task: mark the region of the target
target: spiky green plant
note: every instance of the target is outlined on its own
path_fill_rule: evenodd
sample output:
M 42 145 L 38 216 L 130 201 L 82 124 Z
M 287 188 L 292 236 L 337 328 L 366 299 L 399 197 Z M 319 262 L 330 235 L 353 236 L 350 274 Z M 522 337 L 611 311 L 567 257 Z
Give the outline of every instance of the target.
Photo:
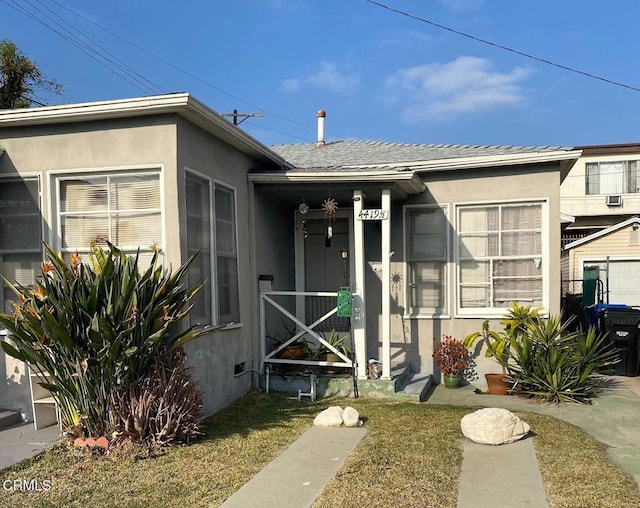
M 183 327 L 183 321 L 191 307 L 190 300 L 201 287 L 187 288 L 183 282 L 192 258 L 173 273 L 163 270 L 156 250 L 148 268 L 141 273 L 137 255 L 131 258 L 109 243 L 105 249 L 94 245 L 90 251 L 88 264 L 83 264 L 78 254 L 73 254 L 69 263 L 45 245 L 48 260 L 43 263 L 41 276 L 35 288 L 10 285 L 20 300 L 12 314 L 0 314 L 0 323 L 10 331 L 12 343 L 4 341 L 0 344 L 7 354 L 23 361 L 43 377 L 46 372 L 50 381 L 41 385 L 52 392 L 60 408 L 63 427 L 70 431 L 102 435 L 116 429 L 121 420 L 113 412 L 111 406 L 112 397 L 148 375 L 154 365 L 160 364 L 170 369 L 174 350 L 201 334 L 201 329 Z
M 617 353 L 606 340 L 606 336 L 597 334 L 592 327 L 586 332 L 580 329 L 574 332 L 569 331 L 571 320 L 564 322 L 561 314 L 546 319 L 540 318 L 533 319 L 518 340 L 511 341 L 511 361 L 509 367 L 510 374 L 516 385 L 516 390 L 546 401 L 558 403 L 567 401 L 589 403 L 594 395 L 601 389 L 603 371 L 618 361 Z

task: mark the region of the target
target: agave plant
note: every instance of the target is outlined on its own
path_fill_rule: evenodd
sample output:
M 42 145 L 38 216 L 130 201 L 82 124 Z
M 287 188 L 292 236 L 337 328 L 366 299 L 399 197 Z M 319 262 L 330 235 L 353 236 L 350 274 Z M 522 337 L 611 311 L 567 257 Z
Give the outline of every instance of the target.
M 606 340 L 606 336 L 597 334 L 592 327 L 585 332 L 580 329 L 574 332 L 570 332 L 571 319 L 563 323 L 562 314 L 545 319 L 539 318 L 533 319 L 518 341 L 511 341 L 511 362 L 509 368 L 511 376 L 516 381 L 516 390 L 543 400 L 557 403 L 570 401 L 574 402 L 589 403 L 591 399 L 601 388 L 602 378 L 600 374 L 618 361 L 617 353 Z
M 192 297 L 200 288 L 187 288 L 182 284 L 193 257 L 174 273 L 164 271 L 159 261 L 159 251 L 155 252 L 149 267 L 141 273 L 137 257 L 127 256 L 111 243 L 105 249 L 93 245 L 88 264 L 82 263 L 78 254 L 73 254 L 69 264 L 46 244 L 47 260 L 42 265 L 42 273 L 36 288 L 9 285 L 19 298 L 13 314 L 0 314 L 0 321 L 11 333 L 11 343 L 5 341 L 0 344 L 7 354 L 23 361 L 43 377 L 46 372 L 49 383 L 40 383 L 52 393 L 60 409 L 63 427 L 73 432 L 103 435 L 117 428 L 122 420 L 112 410 L 113 397 L 149 375 L 153 367 L 159 364 L 171 369 L 175 350 L 202 333 L 200 329 L 183 327 L 181 323 L 190 310 Z

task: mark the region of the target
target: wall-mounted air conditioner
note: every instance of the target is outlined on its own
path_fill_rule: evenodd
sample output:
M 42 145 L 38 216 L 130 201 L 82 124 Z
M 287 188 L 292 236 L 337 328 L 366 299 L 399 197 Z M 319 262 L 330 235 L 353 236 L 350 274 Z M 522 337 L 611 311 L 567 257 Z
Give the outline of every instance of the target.
M 612 207 L 622 206 L 622 196 L 620 195 L 609 195 L 607 196 L 606 197 L 606 205 Z

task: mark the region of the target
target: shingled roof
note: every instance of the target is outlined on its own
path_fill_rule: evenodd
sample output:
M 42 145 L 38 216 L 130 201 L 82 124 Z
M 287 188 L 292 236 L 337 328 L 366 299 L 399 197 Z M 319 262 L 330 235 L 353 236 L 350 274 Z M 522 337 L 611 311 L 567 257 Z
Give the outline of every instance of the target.
M 455 145 L 439 144 L 415 144 L 352 140 L 327 142 L 324 146 L 317 148 L 315 143 L 279 145 L 269 147 L 297 169 L 332 169 L 367 166 L 388 167 L 405 163 L 409 166 L 423 162 L 484 157 L 516 156 L 530 154 L 543 154 L 547 152 L 572 151 L 567 147 L 540 147 Z

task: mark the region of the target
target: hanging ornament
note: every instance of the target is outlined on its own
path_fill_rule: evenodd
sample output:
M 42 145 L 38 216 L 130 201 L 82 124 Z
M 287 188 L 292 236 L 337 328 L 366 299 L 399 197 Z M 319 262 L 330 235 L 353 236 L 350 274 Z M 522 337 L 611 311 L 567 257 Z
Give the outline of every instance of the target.
M 325 216 L 325 222 L 327 225 L 327 230 L 325 240 L 325 246 L 330 249 L 331 246 L 331 241 L 333 234 L 332 221 L 334 220 L 337 209 L 338 208 L 337 203 L 333 198 L 329 197 L 330 198 L 325 199 L 322 206 Z
M 303 215 L 305 215 L 309 210 L 309 205 L 305 202 L 303 201 L 299 206 L 299 213 Z
M 332 198 L 328 198 L 326 199 L 325 199 L 322 206 L 322 209 L 324 212 L 327 217 L 332 218 L 334 217 L 338 207 L 336 201 Z

